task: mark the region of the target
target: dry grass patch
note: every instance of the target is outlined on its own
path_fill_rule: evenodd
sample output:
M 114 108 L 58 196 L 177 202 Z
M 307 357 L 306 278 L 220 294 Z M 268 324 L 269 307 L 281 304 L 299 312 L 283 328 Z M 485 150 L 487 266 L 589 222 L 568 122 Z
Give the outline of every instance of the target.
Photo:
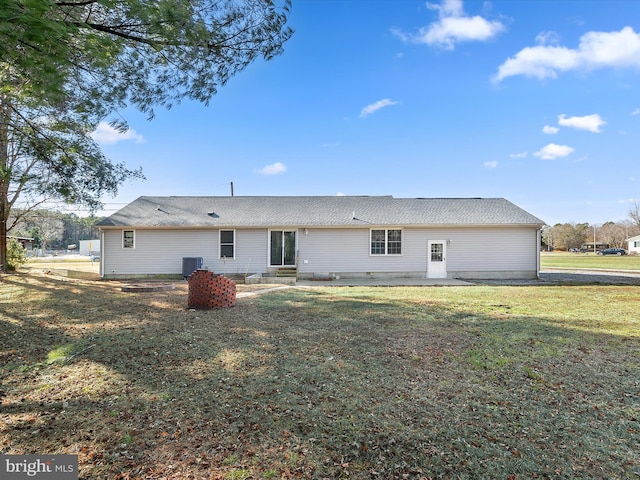
M 640 336 L 638 287 L 500 287 L 287 289 L 238 300 L 235 308 L 207 311 L 187 311 L 187 287 L 182 283 L 176 290 L 146 294 L 121 293 L 117 282 L 93 282 L 23 274 L 3 277 L 0 292 L 1 395 L 0 450 L 4 453 L 78 453 L 81 478 L 245 479 L 280 478 L 634 478 L 640 475 Z

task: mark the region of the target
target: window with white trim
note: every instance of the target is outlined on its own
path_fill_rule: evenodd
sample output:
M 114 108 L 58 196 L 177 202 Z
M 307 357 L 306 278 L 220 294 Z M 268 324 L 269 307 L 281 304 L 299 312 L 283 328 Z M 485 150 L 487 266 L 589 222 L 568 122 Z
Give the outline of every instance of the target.
M 372 229 L 370 232 L 370 255 L 402 255 L 402 230 L 398 229 Z
M 220 258 L 227 258 L 231 259 L 235 258 L 235 230 L 220 230 L 219 234 L 220 244 Z
M 124 230 L 123 232 L 122 243 L 122 248 L 135 248 L 135 231 L 133 230 Z

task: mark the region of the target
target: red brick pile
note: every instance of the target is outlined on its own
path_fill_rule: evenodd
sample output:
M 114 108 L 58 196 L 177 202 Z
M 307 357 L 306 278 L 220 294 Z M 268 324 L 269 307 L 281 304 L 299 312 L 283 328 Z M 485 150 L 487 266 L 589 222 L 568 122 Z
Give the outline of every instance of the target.
M 189 276 L 188 281 L 189 290 L 188 297 L 188 308 L 199 309 L 207 309 L 231 307 L 235 305 L 236 297 L 236 286 L 235 282 L 225 277 L 206 270 L 196 270 Z

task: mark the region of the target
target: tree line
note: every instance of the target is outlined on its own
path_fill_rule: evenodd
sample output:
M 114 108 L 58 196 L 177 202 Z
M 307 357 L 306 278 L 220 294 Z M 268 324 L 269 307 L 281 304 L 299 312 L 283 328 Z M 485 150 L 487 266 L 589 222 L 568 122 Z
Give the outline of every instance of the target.
M 72 245 L 78 246 L 81 240 L 92 240 L 99 239 L 99 229 L 95 226 L 103 217 L 91 216 L 81 217 L 73 213 L 65 213 L 44 209 L 37 209 L 20 216 L 20 220 L 16 221 L 10 232 L 10 237 L 32 238 L 34 242 L 34 248 L 44 250 L 67 250 Z
M 574 248 L 578 249 L 584 244 L 591 243 L 608 244 L 613 248 L 627 248 L 627 239 L 635 236 L 640 235 L 640 204 L 636 202 L 628 213 L 628 218 L 622 221 L 615 222 L 611 221 L 598 225 L 592 225 L 588 223 L 559 223 L 552 226 L 544 226 L 542 233 L 542 248 L 549 251 L 556 250 L 567 251 Z

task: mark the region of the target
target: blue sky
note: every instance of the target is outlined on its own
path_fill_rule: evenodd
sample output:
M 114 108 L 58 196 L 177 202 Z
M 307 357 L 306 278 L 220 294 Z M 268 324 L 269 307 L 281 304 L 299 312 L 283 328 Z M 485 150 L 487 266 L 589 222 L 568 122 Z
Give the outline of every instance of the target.
M 93 134 L 111 161 L 142 168 L 147 180 L 125 183 L 116 198 L 104 198 L 106 216 L 141 195 L 229 195 L 232 181 L 235 195 L 392 195 L 396 197 L 504 197 L 551 224 L 569 222 L 601 223 L 626 219 L 632 203 L 640 200 L 640 6 L 637 0 L 496 0 L 491 2 L 450 0 L 294 0 L 290 24 L 296 31 L 281 55 L 268 62 L 258 61 L 223 86 L 207 107 L 186 101 L 170 110 L 159 110 L 152 122 L 133 110 L 121 112 L 131 127 L 125 135 L 116 135 L 104 124 Z

